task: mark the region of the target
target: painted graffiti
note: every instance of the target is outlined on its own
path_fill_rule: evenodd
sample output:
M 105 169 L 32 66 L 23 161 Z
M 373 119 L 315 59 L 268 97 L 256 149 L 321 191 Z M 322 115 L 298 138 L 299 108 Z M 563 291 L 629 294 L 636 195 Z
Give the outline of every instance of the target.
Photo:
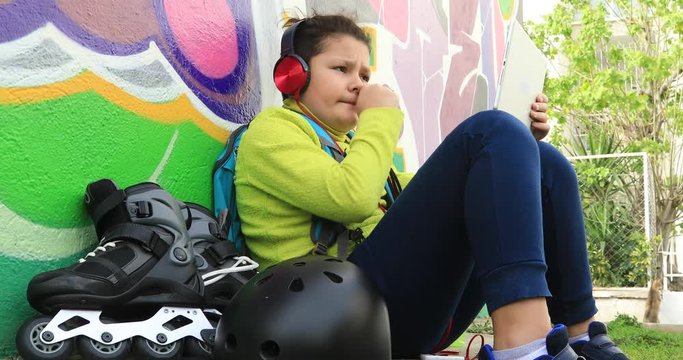
M 122 2 L 111 0 L 66 1 L 2 0 L 0 5 L 0 196 L 0 272 L 6 297 L 0 303 L 0 354 L 14 352 L 14 331 L 31 312 L 24 295 L 28 280 L 36 273 L 72 263 L 84 250 L 92 248 L 96 238 L 82 205 L 84 188 L 89 182 L 105 177 L 113 178 L 121 187 L 144 181 L 157 181 L 180 199 L 210 205 L 209 176 L 212 164 L 231 128 L 250 119 L 261 108 L 261 89 L 252 9 L 249 2 L 238 0 L 177 1 L 137 0 Z
M 487 109 L 493 102 L 503 57 L 506 27 L 511 20 L 516 17 L 520 8 L 520 0 L 433 0 L 429 2 L 402 0 L 391 1 L 373 0 L 336 1 L 330 0 L 288 0 L 285 5 L 319 13 L 341 13 L 353 16 L 366 27 L 373 29 L 373 35 L 377 37 L 377 49 L 373 49 L 377 69 L 373 77 L 374 81 L 385 83 L 399 90 L 407 121 L 400 144 L 406 168 L 414 170 L 431 154 L 445 136 L 461 122 L 475 112 Z
M 401 169 L 415 170 L 449 132 L 472 113 L 487 108 L 492 101 L 503 55 L 505 27 L 518 12 L 520 0 L 340 0 L 282 0 L 269 2 L 237 0 L 129 0 L 0 0 L 0 221 L 0 275 L 5 295 L 0 307 L 0 354 L 14 353 L 14 331 L 31 312 L 24 295 L 27 282 L 36 273 L 71 263 L 95 243 L 93 228 L 83 210 L 82 197 L 86 184 L 102 177 L 114 178 L 121 187 L 144 181 L 158 182 L 181 200 L 210 205 L 209 172 L 231 128 L 249 121 L 261 108 L 279 103 L 279 97 L 270 81 L 273 62 L 277 59 L 282 11 L 294 7 L 305 13 L 342 13 L 356 17 L 372 38 L 373 81 L 388 84 L 399 93 L 407 121 L 393 162 Z
M 9 42 L 26 37 L 47 26 L 53 28 L 49 35 L 60 34 L 86 50 L 105 56 L 114 56 L 120 63 L 137 64 L 133 61 L 124 61 L 132 55 L 149 52 L 153 46 L 161 58 L 171 66 L 162 73 L 170 73 L 181 78 L 185 86 L 213 113 L 234 122 L 246 122 L 259 106 L 259 87 L 253 85 L 259 81 L 254 66 L 253 26 L 250 6 L 244 1 L 213 0 L 200 2 L 186 2 L 151 0 L 128 1 L 124 3 L 110 0 L 82 1 L 53 0 L 47 1 L 17 0 L 4 5 L 0 10 L 0 23 L 9 25 L 0 34 L 0 42 Z M 117 72 L 119 81 L 135 83 L 135 79 L 147 80 L 150 74 L 158 74 L 161 69 L 158 64 L 154 66 L 137 68 L 129 66 L 128 72 Z M 49 46 L 40 48 L 51 66 L 57 66 L 70 60 L 81 61 L 80 57 L 72 58 L 54 55 L 63 54 L 62 41 L 58 41 Z M 35 68 L 36 58 L 23 58 Z M 144 82 L 147 87 L 164 84 Z

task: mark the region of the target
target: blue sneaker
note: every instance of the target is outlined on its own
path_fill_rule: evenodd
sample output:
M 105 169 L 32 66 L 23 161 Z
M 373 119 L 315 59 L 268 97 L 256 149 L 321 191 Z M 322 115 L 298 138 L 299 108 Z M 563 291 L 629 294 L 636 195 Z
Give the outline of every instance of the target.
M 590 340 L 588 341 L 580 341 L 570 345 L 576 353 L 582 356 L 587 360 L 630 360 L 622 351 L 607 335 L 607 328 L 605 324 L 594 320 L 589 326 L 588 333 Z
M 546 337 L 546 348 L 549 355 L 542 355 L 534 360 L 575 360 L 580 358 L 568 344 L 568 340 L 569 338 L 567 328 L 563 325 L 560 324 L 555 326 L 548 334 Z M 490 345 L 484 345 L 481 349 L 478 355 L 478 360 L 495 360 L 493 349 Z

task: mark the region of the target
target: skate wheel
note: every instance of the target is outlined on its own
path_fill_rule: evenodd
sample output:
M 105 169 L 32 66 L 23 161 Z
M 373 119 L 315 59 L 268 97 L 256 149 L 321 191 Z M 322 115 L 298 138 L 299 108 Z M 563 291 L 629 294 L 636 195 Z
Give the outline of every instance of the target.
M 40 337 L 41 332 L 52 319 L 47 316 L 39 316 L 25 322 L 19 329 L 16 336 L 16 343 L 17 349 L 24 360 L 37 360 L 41 359 L 60 360 L 65 360 L 71 355 L 73 348 L 73 341 L 69 339 L 53 344 L 46 344 Z
M 107 344 L 99 342 L 84 336 L 82 336 L 77 339 L 77 345 L 79 352 L 84 359 L 96 359 L 119 360 L 125 359 L 131 349 L 130 340 L 126 340 L 113 344 Z
M 197 339 L 193 337 L 188 337 L 190 338 L 186 338 L 184 345 L 185 356 L 189 358 L 198 359 L 211 359 L 213 351 L 212 347 L 207 343 L 203 341 Z
M 142 337 L 135 337 L 133 341 L 133 347 L 136 358 L 141 360 L 144 359 L 174 359 L 179 358 L 182 352 L 183 341 L 179 340 L 168 344 L 160 345 L 154 342 L 148 340 Z

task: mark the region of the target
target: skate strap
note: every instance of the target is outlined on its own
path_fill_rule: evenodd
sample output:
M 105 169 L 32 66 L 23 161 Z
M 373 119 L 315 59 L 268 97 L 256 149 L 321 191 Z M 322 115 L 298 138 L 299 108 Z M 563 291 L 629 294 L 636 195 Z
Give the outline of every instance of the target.
M 124 190 L 120 190 L 115 191 L 110 194 L 103 200 L 96 207 L 94 211 L 91 215 L 94 222 L 97 225 L 103 216 L 104 216 L 121 203 L 126 200 L 126 194 Z
M 101 244 L 118 240 L 134 240 L 148 248 L 157 258 L 163 257 L 168 250 L 169 246 L 164 240 L 160 238 L 158 234 L 150 228 L 150 226 L 133 223 L 121 223 L 113 226 L 104 234 L 100 243 Z
M 609 338 L 607 334 L 595 334 L 588 342 L 583 345 L 582 352 L 587 358 L 594 359 L 626 359 L 619 347 Z
M 232 243 L 228 241 L 221 241 L 215 243 L 209 247 L 206 248 L 202 254 L 207 262 L 213 267 L 217 267 L 221 264 L 227 259 L 239 256 L 239 254 Z
M 127 280 L 128 276 L 119 266 L 110 260 L 99 257 L 88 257 L 88 261 L 100 264 L 100 265 L 105 267 L 111 272 L 114 277 L 114 283 L 117 284 L 121 283 L 123 281 Z

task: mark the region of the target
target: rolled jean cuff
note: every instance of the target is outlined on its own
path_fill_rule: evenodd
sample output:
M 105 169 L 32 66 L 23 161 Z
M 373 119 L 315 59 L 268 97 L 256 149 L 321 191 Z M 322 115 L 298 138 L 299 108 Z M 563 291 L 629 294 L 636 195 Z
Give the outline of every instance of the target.
M 551 297 L 548 287 L 545 275 L 547 268 L 546 264 L 541 261 L 525 261 L 502 266 L 482 276 L 480 280 L 483 296 L 490 313 L 503 306 L 523 299 L 543 297 Z
M 557 324 L 572 325 L 580 323 L 594 316 L 598 312 L 594 298 L 591 293 L 589 296 L 582 300 L 567 302 L 561 302 L 554 299 L 550 299 L 548 304 L 552 323 Z

